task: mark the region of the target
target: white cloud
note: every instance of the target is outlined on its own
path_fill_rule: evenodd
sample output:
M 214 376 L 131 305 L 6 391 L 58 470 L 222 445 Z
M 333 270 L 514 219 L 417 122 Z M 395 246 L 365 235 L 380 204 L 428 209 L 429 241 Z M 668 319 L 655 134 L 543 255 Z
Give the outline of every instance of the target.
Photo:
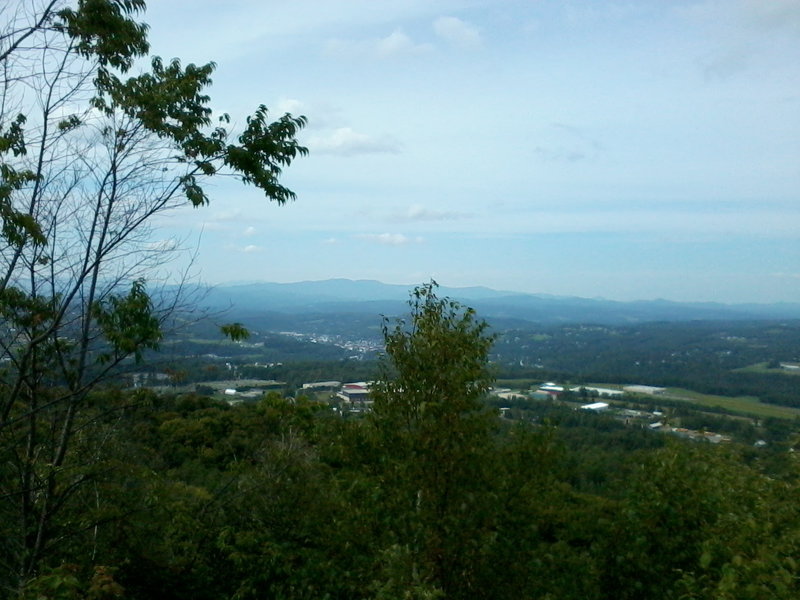
M 231 226 L 221 222 L 209 221 L 204 221 L 201 225 L 201 230 L 204 232 L 213 232 L 230 231 Z
M 763 69 L 772 62 L 778 64 L 792 61 L 787 51 L 796 48 L 796 40 L 800 30 L 800 3 L 796 0 L 706 0 L 676 9 L 677 14 L 689 20 L 690 24 L 701 26 L 707 30 L 705 34 L 709 45 L 697 60 L 706 80 L 723 80 L 748 70 Z
M 285 40 L 297 40 L 302 44 L 347 30 L 365 30 L 392 27 L 399 23 L 411 23 L 429 18 L 433 11 L 430 0 L 407 0 L 392 2 L 369 0 L 350 0 L 333 4 L 330 0 L 295 0 L 277 3 L 273 0 L 245 0 L 221 3 L 217 0 L 159 0 L 148 3 L 147 21 L 152 25 L 155 51 L 164 56 L 180 56 L 193 61 L 219 60 L 222 66 L 231 58 L 245 54 L 255 48 L 282 48 Z M 437 11 L 453 11 L 463 4 L 463 0 L 436 0 Z M 174 23 L 181 23 L 186 26 L 174 27 Z
M 202 219 L 200 226 L 201 230 L 205 232 L 237 232 L 241 231 L 240 221 L 247 221 L 243 211 L 238 208 L 231 210 L 221 211 L 211 214 L 205 214 L 205 210 L 199 213 L 193 209 L 192 212 L 185 213 L 185 222 L 190 222 L 196 218 L 207 217 Z
M 632 209 L 617 208 L 608 210 L 594 209 L 571 211 L 554 209 L 532 210 L 524 215 L 518 214 L 518 223 L 504 221 L 494 228 L 505 233 L 530 233 L 537 231 L 556 233 L 596 232 L 617 233 L 643 233 L 673 236 L 685 235 L 696 242 L 701 236 L 711 239 L 736 235 L 752 238 L 772 238 L 797 239 L 800 235 L 800 212 L 789 213 L 776 210 L 762 210 L 720 211 L 714 208 L 693 210 L 662 208 L 632 210 Z
M 329 40 L 326 46 L 326 53 L 334 55 L 351 55 L 385 58 L 424 54 L 430 52 L 434 47 L 429 43 L 418 43 L 400 29 L 396 29 L 386 37 L 363 40 L 347 40 L 337 39 Z
M 734 46 L 718 53 L 714 53 L 703 57 L 698 60 L 698 64 L 702 70 L 704 78 L 708 81 L 719 80 L 724 80 L 746 70 L 748 68 L 751 49 L 743 45 L 738 46 Z
M 248 237 L 252 236 L 256 234 L 256 229 L 252 226 L 248 226 L 242 233 L 243 236 Z
M 295 115 L 303 114 L 307 109 L 304 103 L 296 99 L 290 98 L 281 98 L 275 105 L 273 109 L 276 114 L 280 114 L 291 113 Z
M 323 244 L 328 245 L 334 245 L 338 244 L 338 242 L 337 238 L 333 237 L 326 239 L 322 241 Z
M 474 47 L 481 45 L 481 37 L 477 28 L 458 18 L 454 17 L 440 17 L 434 21 L 433 27 L 436 35 L 453 45 L 463 47 Z
M 398 246 L 405 245 L 412 243 L 421 243 L 424 241 L 422 237 L 410 238 L 402 234 L 380 233 L 382 234 L 360 234 L 355 236 L 355 237 L 371 242 L 384 245 Z
M 232 210 L 226 211 L 217 212 L 210 216 L 209 221 L 212 222 L 226 222 L 238 220 L 242 218 L 243 214 L 241 209 L 237 208 Z
M 600 143 L 585 133 L 581 128 L 561 123 L 552 123 L 547 129 L 542 132 L 541 138 L 545 142 L 535 147 L 534 152 L 540 159 L 546 162 L 575 162 L 597 158 L 602 148 Z
M 250 254 L 251 253 L 259 252 L 262 248 L 256 245 L 246 245 L 242 250 L 242 252 Z
M 307 101 L 302 101 L 297 99 L 281 97 L 270 106 L 270 113 L 275 116 L 279 116 L 289 112 L 294 116 L 304 115 L 309 119 L 305 131 L 314 130 L 320 130 L 334 126 L 336 122 L 341 120 L 342 108 L 324 99 L 317 98 Z
M 336 154 L 344 156 L 351 156 L 363 154 L 386 153 L 398 153 L 400 149 L 400 143 L 389 135 L 374 136 L 357 132 L 348 127 L 341 127 L 334 130 L 326 135 L 320 135 L 309 138 L 307 145 L 313 153 L 330 154 Z
M 430 45 L 426 44 L 417 44 L 406 34 L 402 31 L 398 29 L 389 35 L 379 40 L 376 48 L 379 55 L 385 57 L 400 55 L 425 53 L 431 49 Z
M 453 211 L 442 211 L 430 209 L 418 204 L 410 206 L 404 213 L 392 217 L 393 222 L 398 220 L 407 222 L 418 221 L 452 221 L 470 217 L 470 214 Z
M 146 249 L 149 250 L 161 252 L 168 252 L 174 250 L 178 248 L 178 244 L 177 240 L 173 239 L 165 239 L 152 242 L 146 245 Z
M 800 32 L 800 4 L 795 0 L 742 0 L 742 8 L 745 19 L 752 27 L 769 31 L 778 30 L 786 30 L 796 33 Z

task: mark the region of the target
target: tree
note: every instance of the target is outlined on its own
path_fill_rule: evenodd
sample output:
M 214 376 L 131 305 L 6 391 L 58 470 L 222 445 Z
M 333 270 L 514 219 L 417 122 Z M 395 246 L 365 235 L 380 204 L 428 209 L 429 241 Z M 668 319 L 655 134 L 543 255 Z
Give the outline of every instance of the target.
M 410 300 L 411 322 L 383 323 L 386 353 L 381 376 L 371 394 L 375 401 L 372 422 L 376 430 L 381 460 L 377 466 L 385 491 L 386 513 L 395 516 L 390 542 L 381 555 L 385 568 L 377 587 L 379 597 L 391 597 L 402 589 L 415 589 L 415 597 L 471 598 L 483 596 L 476 589 L 480 560 L 491 537 L 493 483 L 490 462 L 495 417 L 482 401 L 493 380 L 487 358 L 494 338 L 487 333 L 487 324 L 477 319 L 474 310 L 449 299 L 437 298 L 435 282 L 414 289 Z
M 34 574 L 65 533 L 55 526 L 58 515 L 89 474 L 70 460 L 69 448 L 76 431 L 82 429 L 81 410 L 90 391 L 125 362 L 141 360 L 143 351 L 158 348 L 163 320 L 175 303 L 157 304 L 148 292 L 145 277 L 163 258 L 163 248 L 153 247 L 148 234 L 152 218 L 187 201 L 196 207 L 209 203 L 203 181 L 225 173 L 260 188 L 268 199 L 282 204 L 296 197 L 278 181 L 282 168 L 307 151 L 295 140 L 306 119 L 287 114 L 271 122 L 266 107 L 260 106 L 236 138 L 225 128 L 230 119 L 223 114 L 215 126 L 206 92 L 215 65 L 185 65 L 152 57 L 149 69 L 129 77 L 134 61 L 148 55 L 147 28 L 135 18 L 146 9 L 144 0 L 20 0 L 0 6 L 0 264 L 0 517 L 3 540 L 0 544 L 0 586 L 14 589 Z

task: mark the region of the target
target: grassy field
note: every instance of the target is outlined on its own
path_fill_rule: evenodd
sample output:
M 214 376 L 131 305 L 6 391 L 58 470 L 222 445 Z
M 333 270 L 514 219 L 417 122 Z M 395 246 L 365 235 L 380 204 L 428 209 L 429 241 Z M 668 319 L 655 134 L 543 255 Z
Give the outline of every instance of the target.
M 739 372 L 764 373 L 774 375 L 800 376 L 800 369 L 772 368 L 767 367 L 768 363 L 762 362 L 733 370 Z
M 214 396 L 218 399 L 230 399 L 223 392 L 227 389 L 233 389 L 240 390 L 244 389 L 253 390 L 259 390 L 264 392 L 273 390 L 280 391 L 287 384 L 275 380 L 253 379 L 232 379 L 228 380 L 218 380 L 203 382 L 194 382 L 176 386 L 172 385 L 168 386 L 153 386 L 152 389 L 160 393 L 193 393 L 199 386 L 213 389 L 215 393 Z
M 730 397 L 703 394 L 689 390 L 678 388 L 668 388 L 667 392 L 664 397 L 674 400 L 680 400 L 701 406 L 714 407 L 719 407 L 739 413 L 760 417 L 795 418 L 800 416 L 800 409 L 769 404 L 761 403 L 757 398 L 748 396 Z
M 755 397 L 750 396 L 730 397 L 706 394 L 680 388 L 668 388 L 666 393 L 662 396 L 649 396 L 656 401 L 660 397 L 671 400 L 683 401 L 695 405 L 699 408 L 706 407 L 719 407 L 743 415 L 754 417 L 772 417 L 792 419 L 800 416 L 800 409 L 776 405 L 762 403 Z M 496 387 L 505 387 L 518 390 L 538 385 L 539 380 L 523 379 L 501 379 L 496 382 Z M 624 384 L 596 383 L 588 383 L 584 386 L 611 389 L 622 389 Z M 600 398 L 599 400 L 609 401 L 606 399 Z
M 497 379 L 494 383 L 494 387 L 501 388 L 509 388 L 515 390 L 523 390 L 531 387 L 536 388 L 541 384 L 541 379 Z
M 758 398 L 751 396 L 730 397 L 706 394 L 680 388 L 667 388 L 667 392 L 662 396 L 651 396 L 655 399 L 662 397 L 672 400 L 684 401 L 702 407 L 719 407 L 748 416 L 761 417 L 772 417 L 793 419 L 800 416 L 800 409 L 776 405 L 761 403 Z M 613 389 L 623 389 L 623 384 L 607 384 L 587 384 L 587 387 L 597 387 Z

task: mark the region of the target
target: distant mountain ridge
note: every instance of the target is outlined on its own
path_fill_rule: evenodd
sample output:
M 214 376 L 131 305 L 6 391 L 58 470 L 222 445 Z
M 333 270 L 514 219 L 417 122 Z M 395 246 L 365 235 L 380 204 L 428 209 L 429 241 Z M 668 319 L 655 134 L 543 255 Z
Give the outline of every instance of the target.
M 564 323 L 631 324 L 655 321 L 800 319 L 800 303 L 752 304 L 728 304 L 708 302 L 687 303 L 663 300 L 615 301 L 596 298 L 564 297 L 494 290 L 485 286 L 459 288 L 440 286 L 438 294 L 452 298 L 476 309 L 481 317 L 491 320 L 525 321 L 538 325 Z M 316 313 L 323 315 L 344 314 L 401 315 L 407 312 L 406 302 L 412 287 L 366 280 L 330 279 L 292 283 L 277 283 L 267 282 L 217 286 L 207 289 L 202 304 L 214 310 L 229 308 L 232 316 L 240 314 L 250 315 L 269 312 L 292 314 Z

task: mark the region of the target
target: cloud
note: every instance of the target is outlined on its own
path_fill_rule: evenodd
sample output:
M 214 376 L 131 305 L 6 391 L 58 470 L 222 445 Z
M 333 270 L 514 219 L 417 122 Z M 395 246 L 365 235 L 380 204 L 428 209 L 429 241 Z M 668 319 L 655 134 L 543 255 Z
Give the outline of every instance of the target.
M 364 154 L 389 153 L 398 153 L 400 149 L 400 143 L 389 135 L 375 136 L 359 133 L 348 127 L 342 127 L 334 130 L 326 135 L 320 135 L 309 138 L 307 145 L 313 153 L 326 154 L 335 154 L 343 156 L 352 156 Z
M 232 210 L 226 211 L 217 212 L 210 216 L 208 221 L 213 222 L 228 222 L 242 219 L 243 214 L 241 209 L 236 208 Z
M 405 212 L 395 216 L 391 219 L 394 221 L 417 222 L 422 221 L 452 221 L 467 218 L 473 215 L 452 211 L 439 211 L 426 208 L 418 204 L 410 206 Z
M 386 37 L 363 40 L 347 40 L 337 39 L 329 40 L 326 46 L 326 53 L 333 55 L 352 55 L 385 58 L 424 54 L 433 50 L 433 45 L 426 43 L 418 43 L 400 29 L 396 29 Z
M 204 232 L 226 232 L 231 230 L 231 226 L 227 224 L 220 222 L 208 221 L 204 221 L 201 225 L 201 230 Z
M 256 229 L 252 226 L 248 226 L 242 233 L 243 237 L 248 237 L 252 236 L 256 234 Z
M 402 234 L 380 233 L 382 234 L 359 234 L 354 237 L 378 244 L 396 246 L 407 245 L 411 243 L 422 243 L 424 238 L 418 237 L 412 239 Z
M 751 27 L 767 31 L 783 30 L 795 33 L 800 33 L 800 4 L 795 0 L 742 0 L 741 5 L 744 18 Z
M 296 99 L 288 98 L 281 98 L 275 105 L 273 110 L 277 114 L 291 113 L 295 115 L 301 114 L 308 110 L 304 103 Z
M 724 211 L 715 206 L 701 205 L 694 209 L 683 207 L 617 206 L 607 208 L 599 204 L 594 208 L 568 209 L 557 207 L 534 207 L 516 210 L 516 222 L 504 220 L 490 230 L 500 231 L 502 236 L 513 234 L 532 234 L 536 232 L 561 233 L 596 232 L 624 234 L 654 234 L 676 239 L 682 235 L 696 243 L 701 239 L 714 240 L 727 239 L 731 236 L 741 236 L 745 238 L 797 240 L 800 236 L 800 211 L 791 212 L 757 208 Z
M 534 153 L 542 160 L 546 162 L 565 162 L 572 163 L 585 160 L 590 157 L 581 149 L 574 147 L 559 146 L 547 147 L 538 146 L 534 149 Z
M 304 115 L 309 119 L 304 131 L 314 130 L 319 131 L 333 126 L 341 120 L 342 108 L 328 101 L 318 98 L 307 101 L 293 98 L 281 97 L 270 106 L 270 114 L 277 116 L 289 113 L 295 116 Z
M 434 21 L 433 26 L 436 35 L 454 46 L 465 47 L 475 47 L 481 45 L 481 37 L 477 28 L 458 18 L 449 16 L 439 18 Z
M 406 34 L 398 29 L 386 37 L 379 40 L 377 44 L 377 51 L 380 56 L 387 57 L 401 55 L 416 54 L 425 53 L 431 49 L 429 44 L 417 44 Z
M 791 61 L 785 50 L 796 47 L 796 40 L 800 32 L 800 3 L 795 0 L 706 0 L 676 9 L 677 14 L 689 20 L 691 24 L 707 28 L 706 36 L 711 46 L 696 60 L 706 80 L 723 80 L 750 69 L 763 68 L 764 64 L 758 65 L 753 59 L 757 57 L 762 61 L 772 54 L 772 59 L 780 62 Z
M 745 46 L 740 46 L 736 47 L 732 47 L 724 51 L 701 58 L 698 62 L 706 81 L 721 80 L 726 79 L 746 70 L 748 67 L 751 50 Z
M 146 249 L 149 250 L 161 252 L 167 252 L 175 250 L 179 247 L 178 241 L 174 239 L 164 239 L 160 240 L 151 242 L 146 245 Z
M 241 249 L 241 251 L 248 254 L 253 253 L 259 252 L 262 248 L 256 245 L 248 245 Z
M 566 162 L 571 163 L 598 158 L 597 157 L 601 149 L 600 143 L 589 136 L 581 129 L 577 127 L 560 123 L 552 123 L 547 131 L 543 133 L 542 137 L 549 140 L 544 144 L 534 147 L 534 155 L 546 162 Z
M 207 217 L 202 220 L 201 225 L 202 231 L 209 232 L 239 232 L 242 221 L 247 221 L 243 211 L 238 208 L 232 210 L 220 211 L 215 213 L 206 215 Z M 193 212 L 186 216 L 186 221 L 191 221 L 197 213 Z
M 326 239 L 322 241 L 323 244 L 328 245 L 335 245 L 339 243 L 337 239 L 338 238 L 332 237 Z

